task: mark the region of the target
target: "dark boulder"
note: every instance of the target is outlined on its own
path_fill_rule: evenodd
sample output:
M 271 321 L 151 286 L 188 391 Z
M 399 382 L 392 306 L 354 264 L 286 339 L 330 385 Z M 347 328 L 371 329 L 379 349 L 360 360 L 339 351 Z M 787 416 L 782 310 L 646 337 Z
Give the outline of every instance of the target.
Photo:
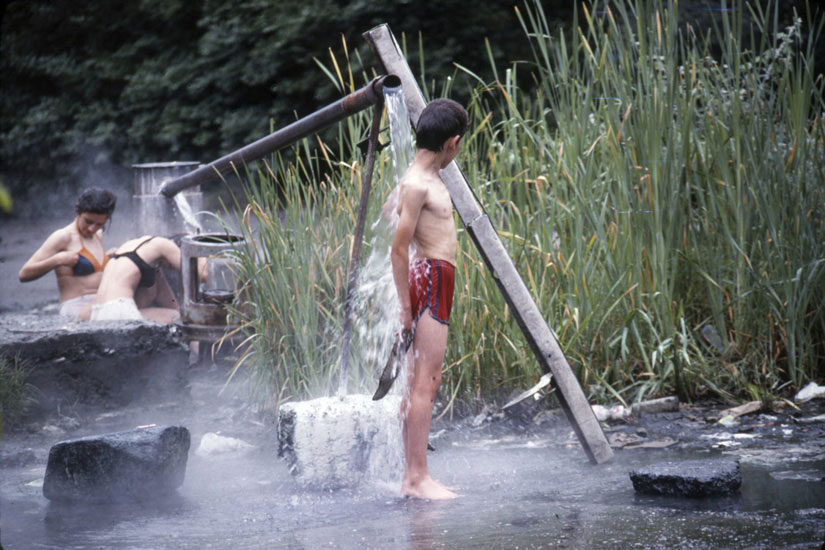
M 707 460 L 677 461 L 656 464 L 630 472 L 630 477 L 635 490 L 639 493 L 694 497 L 700 497 L 729 494 L 739 489 L 741 483 L 741 477 L 738 461 L 711 459 Z
M 51 447 L 43 487 L 44 496 L 51 500 L 72 500 L 105 501 L 152 497 L 170 493 L 183 483 L 190 444 L 190 433 L 184 426 L 164 426 L 139 429 L 60 442 Z

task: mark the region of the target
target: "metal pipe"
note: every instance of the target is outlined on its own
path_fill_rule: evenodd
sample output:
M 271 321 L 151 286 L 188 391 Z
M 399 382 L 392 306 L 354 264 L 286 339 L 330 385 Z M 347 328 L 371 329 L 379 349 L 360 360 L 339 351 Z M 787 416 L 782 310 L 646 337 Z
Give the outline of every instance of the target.
M 238 166 L 254 161 L 291 144 L 349 116 L 361 111 L 383 100 L 383 87 L 397 87 L 402 83 L 396 75 L 386 75 L 377 78 L 364 87 L 317 111 L 292 123 L 285 127 L 238 150 L 177 178 L 165 182 L 159 192 L 170 198 L 182 190 L 205 183 L 214 179 Z

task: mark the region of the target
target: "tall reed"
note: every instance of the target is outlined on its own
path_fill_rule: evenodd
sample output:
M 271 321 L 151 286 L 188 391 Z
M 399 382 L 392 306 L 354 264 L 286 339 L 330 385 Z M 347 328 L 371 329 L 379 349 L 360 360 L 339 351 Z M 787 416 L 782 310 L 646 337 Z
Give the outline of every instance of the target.
M 825 362 L 825 243 L 823 171 L 823 80 L 811 74 L 813 47 L 823 23 L 812 25 L 806 43 L 800 43 L 801 18 L 788 29 L 777 28 L 777 3 L 754 7 L 752 18 L 762 31 L 759 43 L 745 43 L 744 3 L 735 1 L 730 11 L 720 11 L 717 31 L 725 48 L 718 59 L 711 55 L 709 38 L 682 23 L 676 2 L 602 2 L 583 8 L 580 27 L 571 37 L 553 36 L 540 3 L 528 4 L 519 15 L 534 47 L 534 63 L 513 66 L 493 83 L 481 82 L 476 118 L 485 135 L 471 152 L 473 159 L 489 159 L 489 168 L 473 173 L 480 198 L 498 224 L 521 271 L 586 386 L 597 396 L 606 391 L 626 401 L 674 391 L 689 399 L 709 391 L 721 395 L 774 392 L 822 375 Z M 528 94 L 516 87 L 517 71 L 530 70 L 538 88 Z M 506 378 L 508 365 L 497 364 L 477 378 L 489 382 Z M 490 325 L 471 332 L 495 338 L 498 331 Z M 484 320 L 488 310 L 478 307 L 466 317 Z
M 473 123 L 458 160 L 591 399 L 633 401 L 676 392 L 685 400 L 711 394 L 730 398 L 779 396 L 825 374 L 825 221 L 823 78 L 813 74 L 813 48 L 824 23 L 809 18 L 805 41 L 800 18 L 787 29 L 778 27 L 778 3 L 762 2 L 750 8 L 738 0 L 719 12 L 711 29 L 693 29 L 674 2 L 651 0 L 584 4 L 571 34 L 553 33 L 540 2 L 530 2 L 517 12 L 534 50 L 534 60 L 493 68 L 494 79 L 489 82 L 463 69 L 438 90 L 446 96 L 461 78 L 477 86 L 467 106 Z M 277 154 L 266 168 L 250 175 L 244 226 L 250 242 L 238 260 L 252 308 L 242 315 L 247 348 L 240 362 L 250 365 L 263 394 L 280 399 L 329 393 L 336 374 L 345 274 L 360 184 L 360 161 L 355 144 L 367 135 L 368 115 L 362 113 L 339 124 L 334 146 L 307 140 L 298 147 L 292 163 Z M 534 383 L 541 373 L 494 280 L 460 227 L 456 297 L 451 324 L 442 398 L 449 405 L 502 398 L 513 389 Z M 372 220 L 394 181 L 387 148 L 378 159 L 370 208 Z M 368 79 L 368 74 L 354 75 L 345 45 L 345 62 L 321 66 L 346 94 Z M 370 380 L 380 367 L 361 362 L 353 378 Z M 517 84 L 526 75 L 536 87 L 522 90 Z M 427 95 L 437 94 L 434 82 L 421 84 Z

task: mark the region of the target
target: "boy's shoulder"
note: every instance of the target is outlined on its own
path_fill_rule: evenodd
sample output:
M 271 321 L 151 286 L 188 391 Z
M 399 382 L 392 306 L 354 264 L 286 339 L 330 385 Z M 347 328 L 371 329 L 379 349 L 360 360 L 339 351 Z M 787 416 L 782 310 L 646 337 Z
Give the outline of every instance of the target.
M 402 187 L 405 187 L 409 189 L 418 189 L 426 191 L 436 185 L 442 184 L 441 178 L 421 169 L 417 169 L 415 165 L 412 165 L 401 181 Z
M 400 200 L 404 202 L 415 202 L 428 203 L 438 197 L 438 188 L 444 185 L 440 180 L 423 174 L 421 177 L 405 177 L 401 184 Z

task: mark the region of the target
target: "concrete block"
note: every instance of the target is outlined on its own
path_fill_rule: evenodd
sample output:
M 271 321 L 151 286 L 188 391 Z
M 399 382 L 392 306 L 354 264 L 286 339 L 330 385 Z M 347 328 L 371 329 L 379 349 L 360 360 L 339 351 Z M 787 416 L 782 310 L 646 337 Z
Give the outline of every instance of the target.
M 291 472 L 302 485 L 320 488 L 338 488 L 357 485 L 367 479 L 377 481 L 400 481 L 403 471 L 403 453 L 399 413 L 401 397 L 392 395 L 373 402 L 370 395 L 349 395 L 342 397 L 330 397 L 281 405 L 279 412 L 279 455 L 287 461 Z
M 0 314 L 0 355 L 21 358 L 29 367 L 25 381 L 36 390 L 33 401 L 27 409 L 27 420 L 39 420 L 55 414 L 62 407 L 83 410 L 87 407 L 97 411 L 102 407 L 120 407 L 140 396 L 178 397 L 185 393 L 185 370 L 188 354 L 180 328 L 174 325 L 137 321 L 90 322 L 71 321 L 57 315 L 33 314 Z

